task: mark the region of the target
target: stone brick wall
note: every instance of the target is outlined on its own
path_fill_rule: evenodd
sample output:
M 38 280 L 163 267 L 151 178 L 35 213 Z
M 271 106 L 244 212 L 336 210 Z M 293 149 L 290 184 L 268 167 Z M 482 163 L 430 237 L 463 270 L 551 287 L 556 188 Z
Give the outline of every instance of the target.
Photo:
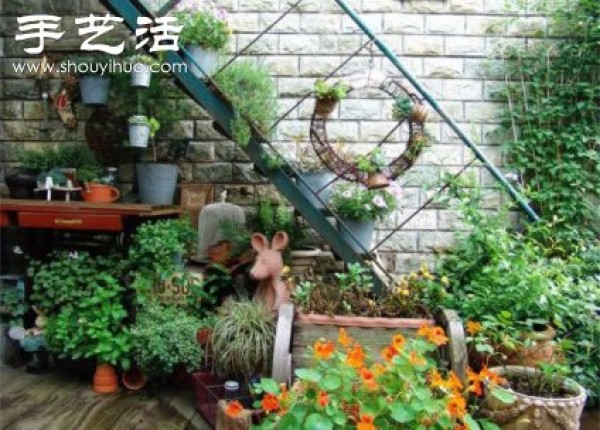
M 502 165 L 501 138 L 490 133 L 498 127 L 500 105 L 492 100 L 492 93 L 502 82 L 493 67 L 483 67 L 487 54 L 497 46 L 507 43 L 528 43 L 523 36 L 545 24 L 542 17 L 531 17 L 506 25 L 503 0 L 349 0 L 368 24 L 391 48 L 496 165 Z M 77 114 L 81 121 L 77 130 L 67 131 L 54 116 L 48 133 L 37 130 L 41 117 L 41 104 L 33 79 L 13 74 L 10 63 L 24 56 L 22 43 L 15 43 L 16 16 L 38 12 L 52 13 L 63 16 L 63 27 L 68 33 L 60 43 L 50 43 L 50 51 L 67 51 L 78 49 L 79 40 L 71 25 L 75 16 L 104 12 L 98 1 L 4 0 L 0 28 L 4 29 L 0 41 L 3 74 L 0 83 L 0 129 L 2 176 L 12 166 L 16 148 L 85 140 L 85 120 L 90 113 L 86 107 L 77 106 Z M 365 37 L 332 0 L 304 0 L 298 11 L 291 13 L 247 52 L 268 64 L 277 83 L 282 112 L 287 111 L 299 97 L 308 91 L 316 78 L 325 75 L 365 42 Z M 235 201 L 246 205 L 258 196 L 270 195 L 273 191 L 254 171 L 241 152 L 211 129 L 209 120 L 200 109 L 191 109 L 175 128 L 177 136 L 192 140 L 191 162 L 181 164 L 183 181 L 216 183 L 217 193 L 226 188 Z M 378 237 L 382 238 L 398 223 L 405 219 L 432 194 L 426 188 L 436 182 L 441 172 L 456 172 L 472 159 L 472 154 L 437 116 L 431 113 L 427 129 L 435 139 L 433 146 L 425 151 L 414 168 L 400 181 L 406 190 L 402 208 L 380 226 Z M 452 208 L 430 205 L 385 243 L 386 260 L 397 270 L 404 271 L 420 265 L 422 260 L 433 261 L 433 252 L 452 244 L 454 231 L 463 227 Z M 364 151 L 384 137 L 394 124 L 391 118 L 391 101 L 376 91 L 354 93 L 342 103 L 328 130 L 330 135 L 356 152 Z M 217 2 L 229 10 L 234 33 L 230 51 L 240 50 L 293 3 L 287 0 L 225 0 Z M 276 142 L 287 152 L 293 154 L 297 145 L 306 145 L 313 101 L 309 98 L 278 127 Z M 361 52 L 340 71 L 342 75 L 373 69 L 398 74 L 392 65 L 375 49 Z M 491 188 L 485 205 L 493 209 L 503 197 L 499 191 L 491 189 L 495 182 L 485 170 L 476 166 L 469 169 L 481 185 Z M 387 155 L 394 157 L 402 150 L 406 132 L 400 130 L 384 146 Z M 121 165 L 125 182 L 133 179 L 130 168 Z

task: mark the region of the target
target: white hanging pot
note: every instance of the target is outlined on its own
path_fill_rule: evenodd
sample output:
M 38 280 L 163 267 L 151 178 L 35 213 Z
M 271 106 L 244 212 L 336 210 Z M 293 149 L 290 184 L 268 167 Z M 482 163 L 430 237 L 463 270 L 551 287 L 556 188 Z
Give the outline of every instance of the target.
M 129 119 L 129 138 L 130 146 L 134 147 L 143 148 L 147 148 L 150 135 L 150 127 L 145 116 L 134 116 Z
M 131 76 L 131 86 L 141 88 L 146 88 L 150 86 L 151 78 L 152 73 L 149 65 L 137 62 L 132 65 Z
M 189 54 L 200 67 L 197 67 L 186 55 L 185 61 L 191 72 L 199 78 L 203 79 L 212 76 L 216 71 L 219 61 L 219 57 L 218 52 L 212 49 L 194 45 L 188 45 L 186 50 Z

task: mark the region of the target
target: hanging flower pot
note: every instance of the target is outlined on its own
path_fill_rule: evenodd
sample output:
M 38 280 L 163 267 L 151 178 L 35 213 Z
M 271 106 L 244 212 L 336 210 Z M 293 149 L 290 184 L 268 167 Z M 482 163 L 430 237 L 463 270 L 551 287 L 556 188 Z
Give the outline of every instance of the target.
M 150 126 L 147 117 L 142 115 L 135 115 L 130 117 L 128 121 L 129 125 L 129 138 L 130 146 L 134 147 L 145 148 L 148 146 L 148 142 L 150 137 Z
M 151 78 L 151 73 L 150 65 L 140 62 L 136 62 L 132 64 L 131 77 L 131 86 L 141 88 L 146 88 L 150 86 Z
M 191 59 L 187 55 L 184 60 L 191 72 L 199 78 L 203 79 L 211 77 L 215 72 L 219 63 L 219 56 L 218 52 L 212 49 L 194 45 L 187 45 L 186 49 Z
M 305 172 L 301 172 L 300 175 L 303 181 L 298 180 L 298 188 L 307 199 L 316 207 L 320 209 L 324 208 L 324 205 L 311 191 L 317 192 L 321 200 L 326 204 L 328 203 L 331 197 L 332 189 L 331 184 L 335 178 L 335 174 L 329 171 L 309 171 Z
M 112 365 L 104 363 L 105 364 L 98 364 L 93 378 L 93 390 L 101 394 L 110 394 L 114 393 L 118 391 L 118 381 L 117 374 L 115 369 Z
M 428 112 L 425 106 L 418 104 L 420 105 L 414 105 L 410 114 L 410 119 L 415 122 L 423 124 L 426 120 L 428 115 Z
M 324 117 L 329 117 L 336 107 L 338 102 L 338 100 L 331 98 L 325 98 L 323 99 L 316 99 L 315 107 L 314 112 L 318 115 Z
M 388 176 L 381 172 L 373 172 L 368 175 L 367 185 L 368 189 L 376 189 L 385 188 L 389 186 L 389 181 Z
M 96 106 L 104 105 L 107 103 L 110 83 L 110 79 L 96 74 L 79 75 L 79 88 L 83 104 L 87 105 Z

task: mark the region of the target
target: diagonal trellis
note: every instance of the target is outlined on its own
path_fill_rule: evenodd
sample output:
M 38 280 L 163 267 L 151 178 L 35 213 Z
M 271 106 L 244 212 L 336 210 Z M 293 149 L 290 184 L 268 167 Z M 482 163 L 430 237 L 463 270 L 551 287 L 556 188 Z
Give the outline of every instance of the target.
M 328 80 L 335 76 L 353 59 L 366 49 L 377 48 L 435 111 L 473 153 L 475 157 L 434 192 L 429 198 L 370 249 L 364 248 L 343 222 L 340 217 L 328 208 L 321 195 L 325 189 L 341 179 L 343 175 L 338 174 L 329 184 L 317 190 L 312 189 L 297 170 L 287 162 L 270 140 L 266 138 L 257 127 L 253 126 L 253 138 L 245 150 L 250 158 L 292 204 L 315 230 L 331 245 L 335 252 L 347 262 L 360 262 L 371 266 L 383 285 L 388 283 L 392 277 L 375 257 L 375 253 L 384 243 L 434 201 L 436 197 L 447 189 L 454 179 L 462 174 L 478 160 L 504 188 L 532 220 L 537 220 L 537 216 L 525 199 L 504 177 L 501 173 L 485 156 L 429 93 L 403 65 L 387 46 L 372 31 L 350 7 L 345 0 L 335 0 L 341 9 L 358 27 L 366 36 L 366 41 L 361 46 L 346 57 L 323 79 Z M 206 83 L 186 71 L 175 72 L 175 77 L 186 92 L 210 113 L 215 121 L 216 127 L 230 137 L 230 121 L 234 114 L 216 83 L 211 79 Z M 102 0 L 105 5 L 114 12 L 123 17 L 130 28 L 134 29 L 137 16 L 147 16 L 152 15 L 140 0 Z M 304 0 L 298 0 L 290 6 L 244 47 L 229 59 L 216 73 L 219 74 L 246 52 L 289 14 L 298 9 Z M 296 109 L 313 95 L 313 91 L 306 91 L 295 104 L 274 121 L 268 131 L 272 131 Z M 184 59 L 202 70 L 200 66 L 182 46 L 179 53 L 171 52 L 167 54 L 166 61 L 174 63 Z M 337 225 L 347 230 L 351 239 L 363 252 L 357 252 L 343 240 L 327 217 L 334 220 Z M 303 184 L 326 209 L 323 211 L 314 207 L 310 200 L 299 191 L 299 184 Z M 280 166 L 273 169 L 265 165 L 264 158 L 266 153 L 275 154 L 281 162 Z M 397 124 L 377 145 L 378 148 L 389 139 L 401 124 Z M 174 5 L 177 1 L 170 1 L 167 5 Z M 161 8 L 160 16 L 167 11 Z M 376 287 L 381 288 L 381 284 L 377 283 Z

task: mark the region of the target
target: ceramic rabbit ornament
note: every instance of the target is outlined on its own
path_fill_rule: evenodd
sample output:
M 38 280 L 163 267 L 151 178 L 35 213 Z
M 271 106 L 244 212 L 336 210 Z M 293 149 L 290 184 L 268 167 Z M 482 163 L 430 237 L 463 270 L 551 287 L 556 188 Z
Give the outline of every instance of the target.
M 281 278 L 283 267 L 282 251 L 287 247 L 289 240 L 287 233 L 280 231 L 273 236 L 271 245 L 263 234 L 257 233 L 253 234 L 251 238 L 251 244 L 253 248 L 258 254 L 256 257 L 254 265 L 250 272 L 250 276 L 260 282 L 256 292 L 256 297 L 264 302 L 269 310 L 277 312 L 282 303 L 289 301 L 289 292 L 285 284 Z

